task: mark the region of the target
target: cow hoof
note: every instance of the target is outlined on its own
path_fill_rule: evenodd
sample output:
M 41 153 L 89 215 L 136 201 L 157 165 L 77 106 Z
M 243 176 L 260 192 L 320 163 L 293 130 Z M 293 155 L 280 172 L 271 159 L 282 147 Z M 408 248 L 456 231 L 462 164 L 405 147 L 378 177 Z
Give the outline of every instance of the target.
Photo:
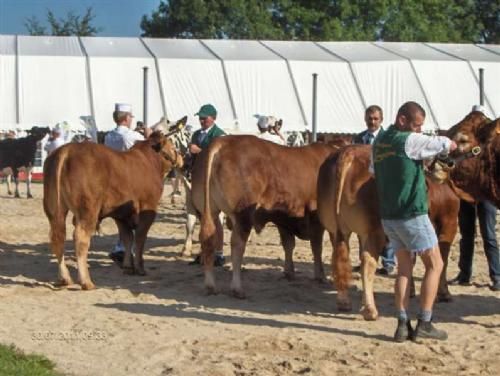
M 135 274 L 141 276 L 145 276 L 146 274 L 145 270 L 142 268 L 140 269 L 136 269 Z
M 352 311 L 352 305 L 350 301 L 341 301 L 337 300 L 337 310 L 341 312 L 348 312 Z
M 362 317 L 363 315 L 364 320 L 368 321 L 372 321 L 377 320 L 378 316 L 378 311 L 373 307 L 364 307 L 361 311 Z
M 87 282 L 85 283 L 81 283 L 81 286 L 82 290 L 89 291 L 87 290 L 92 290 L 96 288 L 94 284 L 91 282 Z
M 452 296 L 449 292 L 445 293 L 439 293 L 437 297 L 437 301 L 440 302 L 451 302 L 453 301 L 453 297 Z
M 284 274 L 284 278 L 288 280 L 289 281 L 294 281 L 295 279 L 295 273 L 293 272 L 286 272 L 285 270 Z
M 133 267 L 125 267 L 125 265 L 122 269 L 124 274 L 129 275 L 134 275 L 135 273 L 135 271 Z
M 27 197 L 28 199 L 33 198 L 33 195 L 32 194 L 28 194 Z
M 209 296 L 210 295 L 217 295 L 218 293 L 217 289 L 213 286 L 205 286 L 205 295 Z
M 74 284 L 73 280 L 71 278 L 67 279 L 59 278 L 54 284 L 55 287 L 64 287 L 69 286 Z
M 16 198 L 20 198 L 20 195 L 19 194 L 15 194 L 14 198 L 15 197 Z
M 244 291 L 242 290 L 237 290 L 233 289 L 232 292 L 233 297 L 240 299 L 245 299 L 246 297 L 246 295 Z

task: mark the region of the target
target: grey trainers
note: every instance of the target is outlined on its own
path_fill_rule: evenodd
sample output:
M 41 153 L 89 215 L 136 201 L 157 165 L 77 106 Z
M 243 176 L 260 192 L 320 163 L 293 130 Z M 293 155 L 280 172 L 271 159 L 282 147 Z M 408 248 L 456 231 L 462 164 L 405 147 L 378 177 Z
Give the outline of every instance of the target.
M 407 340 L 412 340 L 414 335 L 414 333 L 410 320 L 406 320 L 398 319 L 398 325 L 396 331 L 394 335 L 394 340 L 397 342 L 403 342 Z
M 448 337 L 446 331 L 437 329 L 433 325 L 431 321 L 423 321 L 419 319 L 416 325 L 414 339 L 427 339 L 446 340 Z

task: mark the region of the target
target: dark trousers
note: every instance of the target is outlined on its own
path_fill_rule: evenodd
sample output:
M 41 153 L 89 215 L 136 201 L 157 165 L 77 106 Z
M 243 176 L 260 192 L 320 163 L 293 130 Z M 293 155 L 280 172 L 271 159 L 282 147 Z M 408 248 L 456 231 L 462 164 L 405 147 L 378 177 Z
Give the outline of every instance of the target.
M 481 201 L 476 205 L 468 203 L 462 200 L 460 205 L 459 220 L 459 228 L 462 237 L 460 241 L 460 252 L 459 265 L 460 273 L 459 277 L 464 280 L 469 281 L 472 274 L 472 270 L 476 224 L 476 216 L 479 221 L 480 232 L 483 240 L 485 253 L 488 263 L 490 277 L 493 283 L 500 281 L 500 270 L 499 251 L 495 232 L 497 208 L 490 201 Z

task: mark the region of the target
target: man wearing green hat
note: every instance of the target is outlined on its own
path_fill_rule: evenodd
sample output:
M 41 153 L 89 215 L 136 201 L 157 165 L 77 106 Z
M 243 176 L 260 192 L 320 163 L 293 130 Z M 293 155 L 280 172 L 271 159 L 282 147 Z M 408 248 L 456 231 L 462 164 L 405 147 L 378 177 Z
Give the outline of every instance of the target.
M 225 135 L 224 131 L 215 124 L 215 120 L 217 115 L 217 112 L 214 106 L 210 104 L 204 104 L 200 109 L 194 116 L 199 116 L 200 126 L 201 124 L 201 129 L 195 131 L 192 137 L 190 146 L 189 147 L 190 153 L 194 156 L 199 153 L 204 149 L 208 147 L 212 140 L 217 137 Z
M 189 150 L 192 156 L 192 163 L 194 164 L 197 154 L 208 147 L 213 139 L 225 135 L 225 132 L 214 123 L 217 115 L 217 111 L 213 105 L 209 104 L 204 104 L 194 116 L 199 116 L 199 118 L 201 129 L 194 132 L 189 146 Z M 223 266 L 225 261 L 222 250 L 216 250 L 215 253 L 214 266 Z M 198 255 L 191 264 L 199 264 L 201 261 L 200 255 Z

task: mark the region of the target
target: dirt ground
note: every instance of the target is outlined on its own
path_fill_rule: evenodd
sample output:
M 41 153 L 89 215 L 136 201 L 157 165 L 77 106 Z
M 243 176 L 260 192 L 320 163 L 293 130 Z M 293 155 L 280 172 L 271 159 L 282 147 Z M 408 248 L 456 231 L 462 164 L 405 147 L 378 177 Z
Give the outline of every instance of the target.
M 187 264 L 191 258 L 180 258 L 184 234 L 184 215 L 182 204 L 172 207 L 165 191 L 157 219 L 150 231 L 145 258 L 147 277 L 127 276 L 106 256 L 118 237 L 115 225 L 110 219 L 103 222 L 102 235 L 93 237 L 89 259 L 90 271 L 97 290 L 81 292 L 77 285 L 57 290 L 52 283 L 57 277 L 57 266 L 48 246 L 48 223 L 42 208 L 42 186 L 35 183 L 33 191 L 33 200 L 8 198 L 4 185 L 0 189 L 0 343 L 13 344 L 25 351 L 43 354 L 56 362 L 59 371 L 71 375 L 272 375 L 498 375 L 500 368 L 500 295 L 487 289 L 489 278 L 482 245 L 478 241 L 474 267 L 473 285 L 469 287 L 450 287 L 455 299 L 450 303 L 440 303 L 435 308 L 435 321 L 450 334 L 448 341 L 398 344 L 392 341 L 395 326 L 393 298 L 393 277 L 376 277 L 375 288 L 380 317 L 376 322 L 365 322 L 358 312 L 361 299 L 359 274 L 354 273 L 352 291 L 354 309 L 352 313 L 337 313 L 335 303 L 335 292 L 330 283 L 319 284 L 313 280 L 312 254 L 308 242 L 298 241 L 294 257 L 298 273 L 296 280 L 290 282 L 283 278 L 283 254 L 276 229 L 270 225 L 259 235 L 252 234 L 244 261 L 243 283 L 248 298 L 239 301 L 229 294 L 230 267 L 217 268 L 216 276 L 220 294 L 206 297 L 203 288 L 203 276 L 201 267 Z M 76 266 L 71 238 L 72 228 L 68 219 L 66 252 L 71 273 L 76 281 Z M 449 277 L 456 276 L 458 255 L 457 240 L 451 254 Z M 331 246 L 325 239 L 323 259 L 326 271 L 330 270 Z M 357 264 L 357 242 L 353 239 L 351 255 L 353 264 Z M 415 274 L 418 288 L 423 266 L 418 262 Z M 417 310 L 417 302 L 414 298 L 411 310 L 413 319 Z M 229 256 L 229 247 L 225 242 L 225 255 Z

